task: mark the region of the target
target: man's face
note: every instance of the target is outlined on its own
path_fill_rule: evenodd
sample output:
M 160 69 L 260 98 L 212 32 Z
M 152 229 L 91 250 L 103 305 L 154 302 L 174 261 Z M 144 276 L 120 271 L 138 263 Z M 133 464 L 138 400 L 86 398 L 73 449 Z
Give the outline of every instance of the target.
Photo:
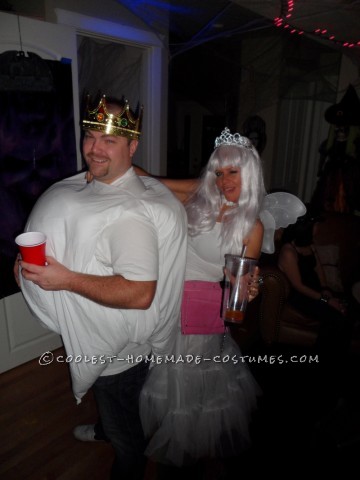
M 137 148 L 138 140 L 131 140 L 122 136 L 109 135 L 95 130 L 86 130 L 83 142 L 83 154 L 89 170 L 95 179 L 104 183 L 111 183 L 118 178 L 125 174 L 132 164 L 132 158 Z

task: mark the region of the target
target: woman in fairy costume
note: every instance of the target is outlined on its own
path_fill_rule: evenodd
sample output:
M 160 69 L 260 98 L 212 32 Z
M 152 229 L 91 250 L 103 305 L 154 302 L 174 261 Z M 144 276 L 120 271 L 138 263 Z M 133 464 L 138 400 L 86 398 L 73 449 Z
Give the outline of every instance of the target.
M 149 439 L 146 453 L 153 461 L 176 466 L 190 465 L 204 458 L 223 458 L 237 456 L 250 446 L 249 426 L 260 390 L 247 366 L 242 360 L 241 353 L 238 346 L 229 334 L 182 335 L 179 324 L 174 351 L 174 360 L 153 367 L 141 393 L 140 408 L 144 430 Z M 261 161 L 257 152 L 249 139 L 225 129 L 215 142 L 215 148 L 199 181 L 187 180 L 163 180 L 185 204 L 188 218 L 188 248 L 185 281 L 195 281 L 218 282 L 224 278 L 224 255 L 228 253 L 239 254 L 246 248 L 246 257 L 259 258 L 263 240 L 263 226 L 259 218 L 260 210 L 265 194 Z M 257 293 L 256 285 L 250 283 L 249 289 L 250 296 Z M 201 361 L 177 361 L 178 358 L 201 358 Z

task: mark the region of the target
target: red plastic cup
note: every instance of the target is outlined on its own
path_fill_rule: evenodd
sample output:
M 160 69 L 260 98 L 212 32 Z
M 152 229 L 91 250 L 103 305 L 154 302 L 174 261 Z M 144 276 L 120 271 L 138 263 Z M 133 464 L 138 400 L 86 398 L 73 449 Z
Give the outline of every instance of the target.
M 21 254 L 22 260 L 29 263 L 44 266 L 46 263 L 45 251 L 46 245 L 46 237 L 44 233 L 40 232 L 27 232 L 16 236 L 15 241 L 19 248 Z

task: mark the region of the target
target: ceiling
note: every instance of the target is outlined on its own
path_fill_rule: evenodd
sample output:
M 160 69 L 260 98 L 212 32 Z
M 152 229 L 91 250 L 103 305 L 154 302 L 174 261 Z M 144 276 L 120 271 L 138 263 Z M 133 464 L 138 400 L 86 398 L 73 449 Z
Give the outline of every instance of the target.
M 331 102 L 336 98 L 337 78 L 340 66 L 341 53 L 345 53 L 360 64 L 360 44 L 351 48 L 342 46 L 344 42 L 357 43 L 360 39 L 360 0 L 146 0 L 115 0 L 138 17 L 159 36 L 169 42 L 169 102 L 175 99 L 194 100 L 214 114 L 231 116 L 233 108 L 235 116 L 240 101 L 243 114 L 256 112 L 295 91 L 301 99 L 309 95 L 308 85 L 311 81 L 317 85 L 312 94 L 319 100 Z M 245 80 L 249 83 L 245 96 L 239 99 L 239 84 Z M 241 44 L 245 38 L 250 46 L 245 53 Z M 277 27 L 274 22 L 275 17 L 280 17 L 281 26 Z M 323 33 L 313 33 L 317 28 Z
M 241 110 L 246 114 L 256 112 L 286 96 L 290 90 L 293 96 L 294 86 L 299 99 L 310 95 L 307 86 L 310 81 L 317 83 L 313 94 L 319 100 L 331 102 L 336 98 L 338 72 L 340 67 L 341 53 L 345 53 L 360 64 L 360 45 L 344 47 L 343 42 L 356 44 L 360 39 L 360 0 L 147 0 L 115 0 L 138 17 L 159 36 L 169 41 L 169 91 L 178 99 L 195 100 L 216 115 L 231 115 L 232 108 L 235 114 L 239 104 L 239 84 L 246 78 L 249 85 L 247 97 L 252 96 L 252 104 L 245 105 L 247 98 L 241 98 Z M 244 39 L 248 40 L 246 53 L 240 46 Z M 275 26 L 275 17 L 280 17 L 280 27 Z M 275 55 L 281 49 L 282 54 Z M 314 33 L 318 28 L 321 33 Z
M 342 47 L 344 42 L 353 43 L 360 41 L 360 0 L 234 0 L 230 1 L 224 0 L 116 0 L 144 21 L 155 32 L 166 35 L 169 31 L 170 53 L 172 57 L 206 42 L 211 42 L 221 38 L 233 39 L 247 33 L 267 29 L 275 30 L 274 19 L 283 15 L 283 25 L 288 24 L 288 29 L 279 26 L 278 30 L 290 35 L 296 36 L 300 31 L 311 38 L 323 41 L 333 48 L 342 48 L 355 57 L 360 58 L 360 46 L 349 48 Z M 319 33 L 313 33 L 319 28 Z M 287 33 L 296 30 L 293 34 Z

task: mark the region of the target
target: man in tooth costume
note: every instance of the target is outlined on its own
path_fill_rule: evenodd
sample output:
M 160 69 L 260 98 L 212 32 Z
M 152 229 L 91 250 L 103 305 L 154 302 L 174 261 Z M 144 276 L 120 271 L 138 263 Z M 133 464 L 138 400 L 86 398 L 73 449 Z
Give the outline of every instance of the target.
M 111 375 L 135 366 L 126 360 L 129 354 L 135 359 L 149 354 L 162 355 L 169 353 L 168 339 L 172 330 L 178 321 L 185 262 L 186 222 L 182 207 L 167 189 L 156 180 L 149 177 L 138 178 L 132 168 L 112 186 L 94 180 L 88 185 L 82 173 L 60 182 L 49 188 L 38 201 L 28 220 L 26 231 L 43 231 L 47 236 L 46 253 L 74 271 L 98 275 L 122 275 L 129 279 L 157 280 L 156 294 L 149 309 L 120 309 L 104 306 L 80 295 L 67 291 L 45 291 L 32 282 L 21 278 L 24 297 L 36 317 L 48 328 L 61 335 L 67 354 L 84 360 L 69 362 L 74 394 L 78 403 L 100 374 Z M 124 361 L 113 359 L 115 355 Z
M 78 403 L 94 383 L 95 393 L 97 384 L 140 367 L 139 359 L 151 355 L 164 356 L 172 352 L 172 332 L 178 328 L 186 257 L 186 239 L 187 227 L 185 210 L 165 186 L 153 178 L 139 178 L 130 164 L 136 149 L 140 126 L 132 126 L 133 131 L 122 129 L 121 121 L 127 114 L 115 107 L 115 119 L 109 113 L 112 104 L 103 97 L 96 112 L 88 109 L 83 126 L 85 133 L 83 153 L 94 181 L 87 183 L 83 172 L 53 185 L 38 200 L 27 222 L 26 231 L 41 231 L 47 235 L 46 253 L 48 265 L 43 267 L 20 262 L 22 268 L 20 278 L 22 292 L 32 312 L 46 327 L 61 335 L 67 355 L 78 359 L 69 363 L 73 392 Z M 149 301 L 147 305 L 141 298 L 122 299 L 123 292 L 117 287 L 111 295 L 112 281 L 125 282 L 123 286 L 142 285 Z M 134 463 L 140 463 L 132 456 L 123 470 L 117 470 L 113 475 L 132 473 L 127 478 L 141 478 L 141 467 L 136 477 Z M 85 288 L 91 280 L 95 281 L 93 292 Z M 98 122 L 103 117 L 113 125 Z M 124 161 L 115 152 L 124 152 Z M 94 118 L 93 112 L 103 114 Z

